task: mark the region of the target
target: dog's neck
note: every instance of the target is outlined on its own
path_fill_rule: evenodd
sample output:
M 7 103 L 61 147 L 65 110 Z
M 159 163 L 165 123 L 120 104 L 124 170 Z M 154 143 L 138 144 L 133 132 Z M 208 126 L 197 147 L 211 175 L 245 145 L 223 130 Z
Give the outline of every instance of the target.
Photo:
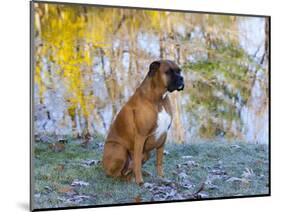
M 163 85 L 162 87 L 156 86 L 156 84 L 153 80 L 153 79 L 147 76 L 140 85 L 139 90 L 142 96 L 152 102 L 158 102 L 163 100 L 167 97 L 168 93 L 167 88 L 166 89 Z

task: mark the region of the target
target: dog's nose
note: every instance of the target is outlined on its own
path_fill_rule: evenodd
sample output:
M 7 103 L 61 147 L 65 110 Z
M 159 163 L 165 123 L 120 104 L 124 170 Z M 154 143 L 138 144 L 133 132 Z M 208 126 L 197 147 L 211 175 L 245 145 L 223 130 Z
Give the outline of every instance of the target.
M 181 76 L 180 75 L 179 80 L 182 84 L 184 82 L 184 78 Z

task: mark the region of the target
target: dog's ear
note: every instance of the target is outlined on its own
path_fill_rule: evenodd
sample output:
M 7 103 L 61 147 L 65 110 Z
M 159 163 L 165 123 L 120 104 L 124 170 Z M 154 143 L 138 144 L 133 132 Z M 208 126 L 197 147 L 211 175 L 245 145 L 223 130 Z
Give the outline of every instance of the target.
M 149 77 L 153 77 L 158 69 L 160 68 L 160 62 L 159 61 L 155 61 L 151 63 L 149 67 L 148 77 L 149 75 Z

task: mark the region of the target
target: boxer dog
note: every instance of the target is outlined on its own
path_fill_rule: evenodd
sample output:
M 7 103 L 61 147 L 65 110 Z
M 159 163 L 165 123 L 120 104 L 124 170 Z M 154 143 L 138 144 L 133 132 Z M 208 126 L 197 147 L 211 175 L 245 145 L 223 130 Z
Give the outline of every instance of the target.
M 154 61 L 150 64 L 148 73 L 143 81 L 117 115 L 111 126 L 105 144 L 102 162 L 106 175 L 114 177 L 125 177 L 134 172 L 136 184 L 143 184 L 142 170 L 141 169 L 143 163 L 149 159 L 149 152 L 156 148 L 156 170 L 158 176 L 163 176 L 163 171 L 162 166 L 164 147 L 167 135 L 167 132 L 171 125 L 172 121 L 172 109 L 168 94 L 174 91 L 180 91 L 184 89 L 184 79 L 181 75 L 181 70 L 173 61 L 167 60 Z

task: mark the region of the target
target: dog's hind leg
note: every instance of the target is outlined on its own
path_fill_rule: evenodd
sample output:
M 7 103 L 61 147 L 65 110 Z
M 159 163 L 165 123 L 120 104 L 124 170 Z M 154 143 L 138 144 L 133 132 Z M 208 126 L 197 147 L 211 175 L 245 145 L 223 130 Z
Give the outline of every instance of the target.
M 104 149 L 103 162 L 102 160 L 103 167 L 105 171 L 108 176 L 117 177 L 121 177 L 122 175 L 122 171 L 124 168 L 125 167 L 128 156 L 127 150 L 121 145 L 119 143 L 113 142 L 106 142 Z

